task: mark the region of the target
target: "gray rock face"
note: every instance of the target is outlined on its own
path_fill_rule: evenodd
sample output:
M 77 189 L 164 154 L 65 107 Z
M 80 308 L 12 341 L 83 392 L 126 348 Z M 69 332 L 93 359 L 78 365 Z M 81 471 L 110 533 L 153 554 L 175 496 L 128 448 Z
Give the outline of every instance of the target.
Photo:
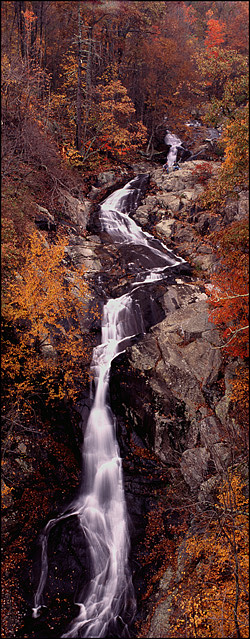
M 171 605 L 173 598 L 174 593 L 168 594 L 169 589 L 173 575 L 173 569 L 169 566 L 165 572 L 161 580 L 160 585 L 160 589 L 162 594 L 164 594 L 164 598 L 162 602 L 159 603 L 156 610 L 153 615 L 151 620 L 149 632 L 147 636 L 153 639 L 153 638 L 166 637 L 169 630 L 170 633 L 169 620 L 171 608 Z
M 169 219 L 165 220 L 165 219 L 157 224 L 156 223 L 156 228 L 157 232 L 162 239 L 170 238 L 173 232 L 174 225 L 175 223 L 173 219 Z
M 228 461 L 228 451 L 222 443 L 223 436 L 221 420 L 215 415 L 211 416 L 211 408 L 206 397 L 212 390 L 219 376 L 222 362 L 221 354 L 219 349 L 220 339 L 217 331 L 209 321 L 206 295 L 198 286 L 180 283 L 170 286 L 162 301 L 166 314 L 165 319 L 151 328 L 148 334 L 130 348 L 125 356 L 123 384 L 119 391 L 124 392 L 124 404 L 123 409 L 136 426 L 139 435 L 150 442 L 155 452 L 164 463 L 169 464 L 181 459 L 181 469 L 185 480 L 191 490 L 198 490 L 200 485 L 206 478 L 208 470 L 223 468 Z M 127 393 L 129 397 L 129 411 L 125 406 Z M 127 383 L 125 370 L 129 371 L 129 380 Z M 147 424 L 151 421 L 150 432 Z M 130 382 L 130 392 L 126 387 Z M 115 362 L 113 375 L 115 380 Z
M 223 212 L 223 218 L 227 224 L 232 222 L 241 220 L 249 215 L 249 191 L 243 191 L 238 194 L 238 199 L 228 198 L 224 207 Z
M 208 449 L 214 444 L 221 440 L 221 430 L 217 421 L 214 416 L 208 416 L 202 420 L 199 428 L 201 445 L 207 447 Z
M 115 182 L 116 178 L 116 175 L 114 171 L 107 171 L 98 175 L 98 178 L 96 183 L 96 187 L 99 187 L 107 184 L 111 184 Z
M 154 196 L 147 195 L 141 205 L 133 216 L 136 222 L 145 228 L 149 224 L 154 224 L 156 233 L 161 240 L 179 253 L 197 268 L 208 273 L 212 273 L 216 271 L 218 259 L 216 255 L 201 238 L 212 232 L 220 231 L 224 227 L 234 221 L 240 220 L 247 216 L 249 211 L 248 192 L 243 191 L 238 194 L 236 199 L 228 198 L 224 208 L 217 216 L 207 211 L 201 211 L 196 200 L 204 190 L 204 186 L 198 182 L 195 172 L 202 163 L 202 159 L 199 155 L 199 159 L 185 162 L 180 164 L 180 168 L 176 171 L 172 170 L 168 173 L 160 167 L 152 168 L 151 174 L 152 180 L 156 185 L 157 190 Z M 216 178 L 221 162 L 210 161 L 211 177 Z
M 123 411 L 134 423 L 140 436 L 152 447 L 164 464 L 174 463 L 178 456 L 185 481 L 192 490 L 199 490 L 199 486 L 206 480 L 208 470 L 224 468 L 228 460 L 228 451 L 222 441 L 222 426 L 228 426 L 229 392 L 227 388 L 224 396 L 212 395 L 221 370 L 220 339 L 218 333 L 209 321 L 207 297 L 201 287 L 178 280 L 170 286 L 160 301 L 166 316 L 161 322 L 156 324 L 143 339 L 130 348 L 124 356 L 126 369 L 119 392 L 124 389 Z M 171 239 L 191 253 L 193 260 L 205 270 L 213 270 L 214 256 L 209 246 L 203 244 L 197 231 L 206 233 L 210 223 L 205 212 L 185 225 L 178 219 L 179 211 L 187 210 L 204 188 L 197 183 L 194 172 L 201 160 L 183 163 L 179 171 L 167 173 L 156 167 L 152 169 L 152 178 L 159 190 L 153 195 L 148 195 L 133 217 L 143 226 L 147 224 L 151 214 L 159 216 L 156 229 L 163 241 Z M 102 270 L 99 238 L 73 238 L 68 248 L 68 254 L 76 265 L 84 264 L 90 277 Z M 67 195 L 65 206 L 71 207 L 73 218 L 78 225 L 82 220 L 85 229 L 89 203 L 79 210 L 79 202 Z M 115 172 L 107 172 L 98 177 L 97 189 L 107 184 L 115 183 L 116 177 Z M 245 214 L 247 200 L 241 193 L 233 214 Z M 216 175 L 219 164 L 211 161 L 212 174 Z M 209 393 L 214 403 L 213 416 L 207 398 Z M 117 365 L 113 362 L 113 372 Z
M 73 223 L 78 225 L 81 230 L 85 230 L 91 206 L 91 204 L 87 198 L 82 201 L 77 198 L 73 197 L 69 192 L 63 189 L 60 189 L 59 200 L 62 206 L 64 212 L 69 216 Z
M 242 219 L 249 216 L 249 191 L 239 192 L 238 206 L 237 219 Z
M 210 454 L 208 450 L 204 447 L 200 447 L 195 449 L 189 449 L 183 452 L 181 463 L 181 469 L 184 479 L 191 489 L 198 488 L 203 481 L 206 475 L 208 468 L 208 463 L 210 458 Z
M 222 426 L 228 426 L 229 397 L 227 388 L 224 396 L 213 396 L 213 390 L 221 371 L 220 339 L 218 333 L 209 321 L 208 314 L 207 296 L 200 286 L 177 280 L 175 285 L 170 285 L 160 301 L 166 315 L 165 319 L 155 325 L 143 339 L 130 348 L 124 356 L 126 370 L 119 389 L 120 396 L 124 388 L 123 411 L 133 422 L 139 434 L 155 451 L 163 463 L 174 464 L 178 456 L 185 481 L 191 490 L 199 491 L 199 487 L 206 479 L 209 469 L 220 470 L 228 463 L 228 451 L 222 440 Z M 179 211 L 189 207 L 203 189 L 194 176 L 194 171 L 200 160 L 183 163 L 180 170 L 167 175 L 161 168 L 152 168 L 152 178 L 159 189 L 154 196 L 149 194 L 133 216 L 142 226 L 148 224 L 150 214 L 158 215 L 157 231 L 164 241 L 168 239 L 174 240 L 177 245 L 189 247 L 194 261 L 204 269 L 213 269 L 214 257 L 209 246 L 203 244 L 195 229 L 197 221 L 197 230 L 205 233 L 210 223 L 205 214 L 192 223 L 183 223 L 178 219 Z M 68 248 L 68 254 L 76 265 L 84 264 L 90 277 L 103 269 L 100 254 L 100 240 L 94 237 L 73 239 Z M 115 180 L 115 174 L 109 172 L 99 177 L 96 189 Z M 79 224 L 79 207 L 74 198 L 67 198 L 67 206 L 72 206 L 75 222 Z M 241 195 L 237 204 L 237 211 L 246 212 L 246 199 Z M 214 176 L 217 172 L 219 164 L 214 162 L 210 165 Z M 209 393 L 214 403 L 213 416 L 207 398 Z M 87 207 L 84 212 L 84 225 L 86 226 Z M 115 361 L 112 376 L 115 380 Z
M 169 173 L 159 167 L 153 168 L 151 172 L 152 180 L 157 189 L 155 194 L 146 196 L 141 205 L 133 216 L 136 222 L 145 228 L 149 224 L 154 224 L 157 235 L 165 244 L 171 243 L 170 247 L 178 252 L 199 268 L 212 273 L 216 266 L 216 257 L 208 246 L 201 241 L 201 237 L 209 231 L 220 229 L 222 224 L 222 216 L 212 216 L 207 212 L 191 214 L 191 210 L 196 208 L 195 203 L 198 197 L 204 190 L 204 186 L 198 182 L 195 172 L 202 163 L 199 159 L 182 163 L 178 171 L 171 169 Z M 212 177 L 216 177 L 220 164 L 216 162 L 209 162 Z M 244 208 L 244 203 L 242 199 L 242 208 Z
M 88 275 L 101 271 L 101 263 L 96 254 L 96 249 L 99 245 L 100 241 L 98 237 L 94 238 L 89 237 L 87 240 L 83 238 L 78 240 L 78 242 L 72 241 L 68 246 L 66 250 L 67 253 L 75 265 L 79 267 L 83 265 L 86 267 L 86 271 Z

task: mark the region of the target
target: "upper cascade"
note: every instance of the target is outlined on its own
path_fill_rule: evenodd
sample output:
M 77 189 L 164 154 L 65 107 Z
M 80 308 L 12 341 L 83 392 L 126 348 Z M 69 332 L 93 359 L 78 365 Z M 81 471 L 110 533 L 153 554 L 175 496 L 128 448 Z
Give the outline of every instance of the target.
M 180 139 L 174 134 L 167 130 L 167 132 L 165 136 L 164 141 L 167 146 L 171 146 L 167 157 L 167 163 L 168 167 L 171 167 L 176 162 L 178 149 L 180 147 L 182 147 L 182 143 Z

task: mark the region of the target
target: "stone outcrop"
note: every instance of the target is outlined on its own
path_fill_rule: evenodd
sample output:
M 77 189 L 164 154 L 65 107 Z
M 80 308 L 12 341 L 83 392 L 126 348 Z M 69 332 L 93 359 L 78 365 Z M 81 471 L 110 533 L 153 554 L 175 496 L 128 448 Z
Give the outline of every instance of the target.
M 150 328 L 148 334 L 142 337 L 112 364 L 111 389 L 112 405 L 119 419 L 127 422 L 148 448 L 152 449 L 164 467 L 168 468 L 172 482 L 183 486 L 183 494 L 192 498 L 197 505 L 197 511 L 210 508 L 224 472 L 232 462 L 231 442 L 238 434 L 238 427 L 230 412 L 230 392 L 239 361 L 234 358 L 225 366 L 222 360 L 219 334 L 209 320 L 207 298 L 202 286 L 184 277 L 183 281 L 177 280 L 168 287 L 161 300 L 165 315 L 164 319 Z M 244 219 L 248 214 L 248 192 L 241 191 L 236 199 L 229 198 L 221 211 L 216 216 L 202 210 L 194 203 L 204 187 L 192 183 L 194 167 L 200 163 L 188 162 L 175 173 L 167 175 L 159 168 L 153 170 L 151 174 L 157 187 L 144 200 L 133 217 L 147 230 L 154 227 L 158 237 L 169 247 L 201 268 L 209 279 L 209 275 L 217 266 L 217 261 L 209 242 L 209 233 L 221 229 L 233 221 Z M 168 637 L 170 632 L 169 617 L 173 598 L 183 570 L 190 571 L 184 541 L 179 550 L 177 571 L 168 566 L 161 579 L 157 590 L 151 601 L 147 629 L 147 637 Z M 219 163 L 210 163 L 214 177 L 217 172 Z
M 194 202 L 204 189 L 202 185 L 198 183 L 197 178 L 194 172 L 201 163 L 197 160 L 195 161 L 188 161 L 181 164 L 179 170 L 170 169 L 168 174 L 162 167 L 153 169 L 151 174 L 151 178 L 156 184 L 157 190 L 153 199 L 152 196 L 148 196 L 142 206 L 138 208 L 133 218 L 141 224 L 141 215 L 148 215 L 154 206 L 161 210 L 168 217 L 173 217 L 175 213 Z M 210 162 L 212 176 L 216 175 L 219 167 L 218 162 Z
M 70 258 L 76 267 L 85 266 L 88 276 L 91 276 L 95 273 L 100 271 L 102 267 L 96 251 L 101 241 L 98 236 L 89 236 L 85 239 L 72 236 L 66 249 L 66 253 Z
M 154 195 L 148 194 L 133 216 L 136 222 L 148 231 L 154 229 L 155 234 L 172 249 L 175 250 L 192 264 L 208 274 L 216 271 L 217 259 L 209 243 L 209 234 L 222 229 L 233 221 L 241 220 L 249 215 L 249 193 L 245 191 L 238 192 L 236 199 L 228 198 L 220 213 L 214 214 L 202 210 L 197 200 L 204 190 L 204 185 L 199 182 L 196 173 L 197 169 L 202 163 L 200 159 L 181 163 L 178 171 L 170 170 L 169 175 L 162 168 L 156 167 L 151 170 L 151 181 L 155 184 Z M 212 178 L 216 178 L 221 163 L 210 161 L 209 165 Z
M 35 204 L 37 211 L 37 213 L 34 220 L 36 227 L 40 230 L 44 230 L 49 232 L 52 231 L 56 231 L 57 229 L 57 224 L 56 224 L 54 216 L 45 208 L 37 204 Z
M 59 191 L 59 196 L 58 198 L 61 205 L 63 214 L 69 217 L 74 226 L 76 224 L 80 231 L 85 231 L 87 222 L 89 215 L 91 205 L 90 201 L 86 198 L 81 200 L 77 198 L 72 196 L 69 192 L 64 189 L 60 188 Z
M 221 217 L 213 217 L 206 213 L 195 214 L 191 213 L 196 210 L 196 200 L 204 190 L 204 186 L 198 182 L 195 172 L 201 163 L 197 161 L 188 161 L 180 164 L 180 169 L 175 171 L 171 170 L 168 175 L 162 168 L 156 168 L 152 170 L 152 181 L 156 185 L 154 195 L 148 195 L 135 213 L 134 218 L 144 229 L 149 230 L 153 227 L 157 236 L 171 248 L 175 250 L 190 262 L 205 271 L 213 272 L 216 265 L 216 258 L 211 248 L 203 238 L 206 233 L 221 227 Z M 219 164 L 215 162 L 209 162 L 212 178 L 217 175 Z
M 226 398 L 219 390 L 217 383 L 222 374 L 222 359 L 220 349 L 220 339 L 218 333 L 209 320 L 206 294 L 197 285 L 181 282 L 171 285 L 161 300 L 166 316 L 161 322 L 152 327 L 146 335 L 113 362 L 112 368 L 111 391 L 115 411 L 129 418 L 135 426 L 136 431 L 153 450 L 164 464 L 172 464 L 179 463 L 184 478 L 191 491 L 196 491 L 211 471 L 221 469 L 227 465 L 230 455 L 227 447 L 223 442 L 224 409 L 226 421 L 230 421 L 228 414 L 229 401 L 226 405 Z
M 153 450 L 163 464 L 179 464 L 184 479 L 189 489 L 198 493 L 201 485 L 207 481 L 209 473 L 218 471 L 228 465 L 229 453 L 223 441 L 223 428 L 232 426 L 229 416 L 230 400 L 229 385 L 224 394 L 217 383 L 223 376 L 219 334 L 209 320 L 207 298 L 202 286 L 191 282 L 185 277 L 163 287 L 165 292 L 158 300 L 161 310 L 146 319 L 146 325 L 151 327 L 146 335 L 112 363 L 111 393 L 113 406 L 116 413 L 130 418 L 138 435 Z M 195 171 L 200 161 L 189 161 L 180 165 L 180 170 L 167 173 L 155 165 L 151 166 L 151 182 L 155 189 L 148 193 L 132 217 L 143 227 L 148 228 L 151 220 L 156 220 L 155 228 L 159 237 L 169 246 L 208 272 L 216 268 L 216 259 L 209 244 L 203 241 L 203 237 L 218 224 L 221 228 L 221 215 L 208 219 L 207 213 L 192 211 L 196 200 L 204 187 L 196 181 Z M 122 256 L 121 262 L 123 277 L 116 281 L 120 274 L 118 263 L 119 259 L 116 249 L 110 251 L 105 245 L 105 239 L 96 235 L 78 235 L 73 231 L 70 235 L 67 255 L 75 265 L 85 265 L 91 285 L 92 301 L 101 298 L 106 287 L 108 297 L 112 295 L 112 285 L 116 296 L 126 283 L 126 265 Z M 247 213 L 247 195 L 242 192 L 234 203 L 226 202 L 225 219 L 239 219 Z M 114 171 L 101 175 L 94 188 L 99 191 L 105 186 L 115 184 L 117 177 Z M 133 166 L 135 173 L 150 168 L 146 162 Z M 218 162 L 210 162 L 212 176 L 216 176 L 219 166 Z M 110 268 L 113 260 L 117 263 L 113 280 Z M 84 321 L 83 332 L 88 330 L 88 322 Z M 84 224 L 89 223 L 86 216 Z M 99 292 L 100 273 L 101 288 Z

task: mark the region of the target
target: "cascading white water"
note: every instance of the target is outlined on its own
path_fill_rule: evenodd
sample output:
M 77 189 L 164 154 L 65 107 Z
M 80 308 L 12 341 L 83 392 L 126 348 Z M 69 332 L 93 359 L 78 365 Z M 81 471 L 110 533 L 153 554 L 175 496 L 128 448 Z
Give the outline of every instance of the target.
M 170 133 L 170 131 L 167 131 L 167 133 L 164 139 L 164 141 L 166 145 L 170 145 L 170 149 L 167 158 L 167 163 L 168 167 L 172 167 L 175 162 L 177 158 L 178 147 L 182 147 L 182 143 L 180 139 L 174 134 Z
M 138 180 L 136 178 L 117 191 L 107 198 L 101 206 L 100 219 L 102 225 L 102 229 L 109 233 L 114 241 L 124 245 L 135 245 L 136 247 L 143 246 L 144 250 L 144 259 L 146 255 L 147 263 L 146 268 L 143 272 L 143 278 L 140 276 L 134 285 L 149 283 L 163 278 L 163 271 L 186 261 L 182 258 L 177 256 L 164 245 L 160 240 L 156 240 L 153 236 L 141 229 L 127 214 L 135 208 L 139 197 L 138 189 L 135 190 L 134 183 Z
M 106 637 L 111 623 L 115 627 L 116 620 L 123 621 L 123 637 L 126 630 L 126 621 L 122 618 L 133 617 L 135 610 L 135 601 L 131 577 L 128 566 L 129 539 L 127 527 L 126 505 L 124 496 L 121 459 L 115 432 L 114 420 L 106 399 L 108 390 L 110 366 L 113 359 L 121 349 L 124 338 L 133 335 L 132 297 L 125 295 L 118 299 L 110 299 L 104 307 L 102 326 L 102 343 L 94 349 L 92 364 L 96 385 L 95 397 L 88 421 L 84 441 L 84 470 L 86 479 L 83 493 L 78 500 L 77 509 L 81 525 L 86 535 L 91 557 L 91 577 L 87 596 L 84 602 L 79 602 L 80 608 L 79 614 L 63 637 L 77 637 L 80 630 L 81 637 Z
M 41 575 L 34 602 L 33 614 L 36 618 L 43 603 L 43 595 L 48 573 L 47 545 L 50 530 L 59 521 L 73 515 L 77 515 L 88 545 L 90 556 L 90 578 L 87 591 L 75 602 L 79 607 L 79 613 L 62 637 L 106 637 L 110 636 L 123 637 L 129 636 L 128 624 L 132 621 L 135 614 L 136 604 L 128 561 L 130 546 L 127 522 L 127 513 L 123 486 L 122 463 L 116 438 L 114 418 L 107 400 L 109 377 L 111 363 L 118 353 L 123 352 L 131 338 L 143 330 L 142 319 L 137 307 L 138 303 L 133 298 L 134 291 L 142 285 L 163 278 L 164 270 L 186 261 L 176 256 L 161 243 L 142 231 L 127 214 L 137 206 L 140 191 L 137 187 L 137 178 L 107 198 L 100 208 L 100 219 L 103 230 L 109 233 L 112 239 L 121 244 L 143 246 L 143 250 L 147 252 L 149 267 L 134 285 L 131 294 L 127 293 L 118 298 L 109 300 L 105 305 L 103 311 L 101 344 L 93 350 L 92 368 L 95 384 L 95 395 L 86 428 L 83 450 L 84 481 L 79 495 L 65 512 L 57 518 L 50 521 L 45 528 L 42 539 L 42 558 Z

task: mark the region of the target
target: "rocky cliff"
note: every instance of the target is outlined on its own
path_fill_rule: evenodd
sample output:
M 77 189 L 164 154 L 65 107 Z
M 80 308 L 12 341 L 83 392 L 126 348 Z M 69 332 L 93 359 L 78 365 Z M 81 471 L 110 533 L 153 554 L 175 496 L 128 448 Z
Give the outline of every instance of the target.
M 225 365 L 221 352 L 222 343 L 218 332 L 209 319 L 208 299 L 203 284 L 209 285 L 209 276 L 217 269 L 217 259 L 209 239 L 210 233 L 224 228 L 233 221 L 243 219 L 248 213 L 248 193 L 239 192 L 237 200 L 228 199 L 222 210 L 215 215 L 203 210 L 197 200 L 205 186 L 199 180 L 200 160 L 183 162 L 178 170 L 167 173 L 156 165 L 139 164 L 133 168 L 135 173 L 150 172 L 147 194 L 133 216 L 136 222 L 145 230 L 151 232 L 175 252 L 187 260 L 187 267 L 161 284 L 156 284 L 146 297 L 141 300 L 147 333 L 136 339 L 136 343 L 113 361 L 111 379 L 111 406 L 116 416 L 119 441 L 123 455 L 126 493 L 131 523 L 132 563 L 139 604 L 138 622 L 144 620 L 148 608 L 147 637 L 168 637 L 168 614 L 170 602 L 166 595 L 170 583 L 178 583 L 180 567 L 176 572 L 169 566 L 158 581 L 159 586 L 147 608 L 144 603 L 147 580 L 144 564 L 141 558 L 140 542 L 146 533 L 146 524 L 152 509 L 159 507 L 159 497 L 166 484 L 175 487 L 177 502 L 181 494 L 196 503 L 201 510 L 206 508 L 213 498 L 214 489 L 232 461 L 231 441 L 237 437 L 237 424 L 230 410 L 230 392 L 238 362 L 237 358 L 230 358 Z M 88 264 L 92 270 L 93 294 L 105 297 L 120 295 L 126 288 L 130 276 L 124 254 L 108 244 L 108 239 L 103 233 L 98 240 L 98 210 L 93 207 L 88 226 L 92 233 L 84 244 L 92 249 Z M 219 163 L 209 161 L 208 175 L 216 178 Z M 79 246 L 72 249 L 84 257 L 84 251 Z M 171 518 L 166 517 L 166 526 L 171 525 Z M 173 510 L 173 518 L 178 520 L 177 511 Z M 164 598 L 164 603 L 157 605 Z
M 138 173 L 148 173 L 149 179 L 146 195 L 133 216 L 137 223 L 163 241 L 172 250 L 188 261 L 163 283 L 157 283 L 140 299 L 144 312 L 145 333 L 137 337 L 134 344 L 113 361 L 110 387 L 111 405 L 117 419 L 117 432 L 124 462 L 125 486 L 129 513 L 132 545 L 131 559 L 135 586 L 138 598 L 138 624 L 144 623 L 148 614 L 147 637 L 168 637 L 168 613 L 170 602 L 166 597 L 170 581 L 178 580 L 178 573 L 168 566 L 156 582 L 151 600 L 146 594 L 148 585 L 147 566 L 143 558 L 148 517 L 153 508 L 158 508 L 167 485 L 176 490 L 176 504 L 184 499 L 194 499 L 202 510 L 209 502 L 218 478 L 231 462 L 230 437 L 237 435 L 237 424 L 230 411 L 230 389 L 238 362 L 234 357 L 225 365 L 221 355 L 219 334 L 210 321 L 204 283 L 208 284 L 210 274 L 216 269 L 217 259 L 208 239 L 211 232 L 247 215 L 248 195 L 243 191 L 235 201 L 229 200 L 216 216 L 201 209 L 197 199 L 204 187 L 197 178 L 198 160 L 184 162 L 177 171 L 166 174 L 157 164 L 139 163 L 126 172 L 109 172 L 100 176 L 86 198 L 81 200 L 61 190 L 62 219 L 56 219 L 39 204 L 34 216 L 37 226 L 49 233 L 62 225 L 68 237 L 67 260 L 86 266 L 91 294 L 90 306 L 98 304 L 102 308 L 103 301 L 125 291 L 131 277 L 125 253 L 120 251 L 98 227 L 98 202 Z M 61 502 L 60 487 L 68 498 L 71 471 L 74 466 L 73 489 L 80 477 L 79 458 L 73 443 L 74 459 L 68 453 L 73 441 L 81 443 L 81 426 L 86 423 L 89 412 L 89 393 L 87 389 L 78 408 L 82 423 L 73 422 L 71 430 L 65 423 L 67 450 L 57 479 L 56 447 L 51 439 L 52 453 L 40 454 L 45 434 L 28 435 L 17 441 L 14 448 L 16 472 L 20 483 L 20 496 L 40 472 L 45 476 L 48 464 L 51 483 L 55 484 L 54 494 L 43 478 L 41 490 L 45 492 L 44 514 L 49 517 L 56 499 Z M 6 542 L 12 546 L 17 535 L 18 505 L 8 493 L 4 521 Z M 88 316 L 82 320 L 82 334 L 91 332 L 94 345 L 99 339 L 100 322 Z M 173 522 L 179 522 L 178 508 L 169 509 L 170 501 L 164 500 L 164 521 L 169 532 Z M 30 522 L 26 521 L 28 543 L 33 543 L 40 525 L 44 526 L 44 515 L 35 511 L 36 521 L 33 533 Z M 18 604 L 13 614 L 22 620 L 30 604 L 29 599 Z M 219 162 L 209 162 L 210 175 L 216 175 Z M 31 461 L 38 443 L 36 462 Z M 29 625 L 28 636 L 34 636 Z M 10 627 L 15 625 L 10 614 Z M 163 596 L 165 604 L 158 605 Z M 57 616 L 63 615 L 61 608 Z
M 121 423 L 127 423 L 132 437 L 139 437 L 141 444 L 154 453 L 168 474 L 170 485 L 175 486 L 177 502 L 181 503 L 180 494 L 203 511 L 213 502 L 213 491 L 232 462 L 232 442 L 236 441 L 239 427 L 230 411 L 230 393 L 236 369 L 239 363 L 237 358 L 228 359 L 226 366 L 223 360 L 219 333 L 209 319 L 209 307 L 204 285 L 209 283 L 209 276 L 217 268 L 217 260 L 209 241 L 209 232 L 223 228 L 232 221 L 241 219 L 248 214 L 248 193 L 240 192 L 236 201 L 228 200 L 221 212 L 214 216 L 199 208 L 196 199 L 204 188 L 194 180 L 199 161 L 182 164 L 180 170 L 168 175 L 158 168 L 154 168 L 151 173 L 151 182 L 154 186 L 153 193 L 147 196 L 134 215 L 137 222 L 144 228 L 152 231 L 170 247 L 193 265 L 193 271 L 168 283 L 163 293 L 157 298 L 165 317 L 159 322 L 155 322 L 149 331 L 112 364 L 111 390 L 112 406 Z M 186 564 L 182 558 L 176 572 L 169 565 L 160 578 L 158 591 L 154 595 L 149 608 L 150 612 L 146 629 L 147 637 L 169 637 L 169 612 L 171 608 L 171 599 L 168 595 L 169 584 L 179 584 L 181 569 Z M 216 175 L 218 163 L 210 162 L 211 174 Z M 165 517 L 168 529 L 172 518 Z M 165 500 L 165 516 L 168 509 L 167 499 Z M 131 509 L 133 518 L 133 503 Z

